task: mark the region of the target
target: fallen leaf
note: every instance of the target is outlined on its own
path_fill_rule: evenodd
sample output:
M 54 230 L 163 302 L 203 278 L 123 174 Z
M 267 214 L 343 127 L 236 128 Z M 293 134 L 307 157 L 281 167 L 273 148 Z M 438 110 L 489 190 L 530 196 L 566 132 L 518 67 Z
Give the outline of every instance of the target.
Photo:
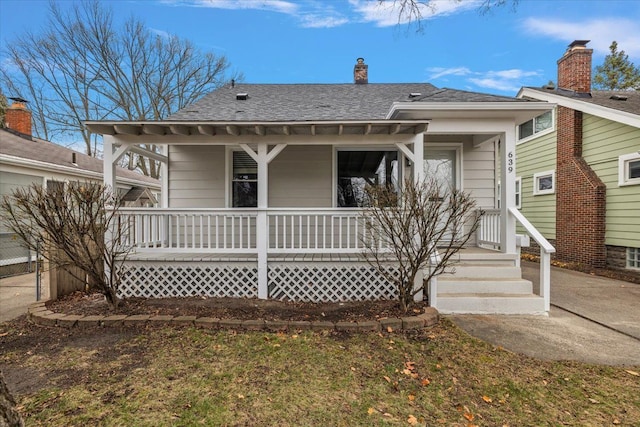
M 640 373 L 639 373 L 635 371 L 630 370 L 626 370 L 626 372 L 634 376 L 640 376 Z
M 471 413 L 464 413 L 463 415 L 465 419 L 467 419 L 469 421 L 473 421 L 474 417 L 475 416 Z
M 488 396 L 484 395 L 483 394 L 482 399 L 487 403 L 492 403 L 492 398 Z
M 0 337 L 3 337 L 8 335 L 9 333 L 10 332 L 6 332 L 1 334 L 0 333 Z
M 436 368 L 439 369 L 441 369 L 441 365 L 440 364 L 436 364 Z
M 619 425 L 621 422 L 617 419 L 615 419 L 611 422 L 615 425 Z
M 408 400 L 412 402 L 415 401 L 415 395 L 410 394 L 406 397 L 408 397 Z
M 356 368 L 354 367 L 349 368 L 351 369 L 351 371 L 355 372 L 356 370 Z
M 595 399 L 591 398 L 587 399 L 593 404 L 596 404 L 600 403 Z
M 390 326 L 387 327 L 387 332 L 390 333 L 394 332 L 393 331 L 393 328 Z
M 386 376 L 382 377 L 388 382 L 391 383 L 391 381 L 390 377 Z
M 423 378 L 421 382 L 422 387 L 423 386 L 426 386 L 430 384 L 430 380 L 426 378 Z
M 403 369 L 402 373 L 408 376 L 409 376 L 413 373 L 410 370 L 405 368 L 406 369 Z
M 376 411 L 373 407 L 369 407 L 367 411 L 368 415 L 371 415 L 375 413 Z
M 410 370 L 414 370 L 415 368 L 415 364 L 414 362 L 406 361 L 405 364 L 406 368 Z
M 389 413 L 383 413 L 383 416 L 386 417 L 390 418 L 393 416 Z
M 237 395 L 238 399 L 244 399 L 245 397 L 243 394 L 239 394 Z
M 410 414 L 407 420 L 408 424 L 413 425 L 417 425 L 418 423 L 418 421 L 416 417 Z

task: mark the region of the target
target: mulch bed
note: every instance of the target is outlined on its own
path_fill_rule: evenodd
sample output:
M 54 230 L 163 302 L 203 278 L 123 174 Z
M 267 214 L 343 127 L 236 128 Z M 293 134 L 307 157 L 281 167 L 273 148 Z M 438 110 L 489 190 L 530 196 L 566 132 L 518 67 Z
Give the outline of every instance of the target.
M 401 317 L 421 314 L 428 305 L 426 302 L 417 303 L 405 314 L 396 300 L 329 303 L 308 303 L 236 298 L 184 297 L 186 298 L 128 298 L 121 301 L 116 313 L 126 315 L 136 315 L 140 314 L 207 317 L 246 320 L 260 319 L 267 320 L 302 321 L 329 321 L 334 322 L 372 320 L 394 317 Z M 114 313 L 102 295 L 97 293 L 76 292 L 57 300 L 47 302 L 47 308 L 55 312 L 82 315 L 109 315 Z

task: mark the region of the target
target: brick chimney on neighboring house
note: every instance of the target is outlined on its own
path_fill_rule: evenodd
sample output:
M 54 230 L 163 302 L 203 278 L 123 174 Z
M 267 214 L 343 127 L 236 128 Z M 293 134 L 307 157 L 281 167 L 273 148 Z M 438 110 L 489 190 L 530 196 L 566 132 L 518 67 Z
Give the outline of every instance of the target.
M 558 106 L 557 114 L 556 217 L 556 240 L 557 258 L 564 261 L 577 263 L 596 268 L 604 268 L 606 261 L 605 234 L 606 198 L 606 186 L 582 157 L 582 149 L 583 113 L 566 107 Z M 590 98 L 591 80 L 592 49 L 586 49 L 587 40 L 575 40 L 569 47 L 562 58 L 558 60 L 558 91 L 573 91 L 576 98 Z
M 6 127 L 17 132 L 30 136 L 32 135 L 32 118 L 31 111 L 27 109 L 26 100 L 19 98 L 8 98 L 13 101 L 12 105 L 5 110 L 5 123 Z
M 354 84 L 368 84 L 368 66 L 364 62 L 364 58 L 358 58 L 355 66 L 354 67 Z

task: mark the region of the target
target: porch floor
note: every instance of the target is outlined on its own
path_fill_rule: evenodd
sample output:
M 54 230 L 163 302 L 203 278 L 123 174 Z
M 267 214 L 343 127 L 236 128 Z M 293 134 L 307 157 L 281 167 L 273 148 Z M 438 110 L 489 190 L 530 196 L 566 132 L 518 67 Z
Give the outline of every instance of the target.
M 127 258 L 128 261 L 161 261 L 184 262 L 257 262 L 258 258 L 257 254 L 214 253 L 208 252 L 166 252 L 147 251 L 143 252 L 133 252 Z M 358 253 L 272 253 L 268 255 L 268 261 L 281 262 L 360 262 L 365 260 L 362 254 Z M 460 260 L 468 256 L 486 255 L 492 257 L 502 254 L 498 251 L 474 246 L 469 246 L 463 248 L 454 259 Z

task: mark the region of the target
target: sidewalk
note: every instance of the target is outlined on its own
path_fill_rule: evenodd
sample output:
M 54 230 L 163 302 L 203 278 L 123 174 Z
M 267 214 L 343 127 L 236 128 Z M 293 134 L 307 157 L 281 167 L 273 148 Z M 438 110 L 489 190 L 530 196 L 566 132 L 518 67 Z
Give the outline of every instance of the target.
M 548 317 L 536 316 L 455 315 L 450 317 L 457 325 L 472 335 L 509 350 L 548 360 L 578 360 L 592 363 L 612 365 L 631 365 L 640 366 L 640 285 L 553 267 L 551 274 L 551 310 Z M 522 262 L 523 277 L 532 281 L 537 290 L 539 264 Z
M 23 314 L 26 314 L 29 304 L 36 301 L 36 273 L 29 273 L 0 279 L 0 323 L 13 319 Z M 43 273 L 42 277 L 41 296 L 41 300 L 47 300 L 49 295 L 48 277 L 47 273 Z

